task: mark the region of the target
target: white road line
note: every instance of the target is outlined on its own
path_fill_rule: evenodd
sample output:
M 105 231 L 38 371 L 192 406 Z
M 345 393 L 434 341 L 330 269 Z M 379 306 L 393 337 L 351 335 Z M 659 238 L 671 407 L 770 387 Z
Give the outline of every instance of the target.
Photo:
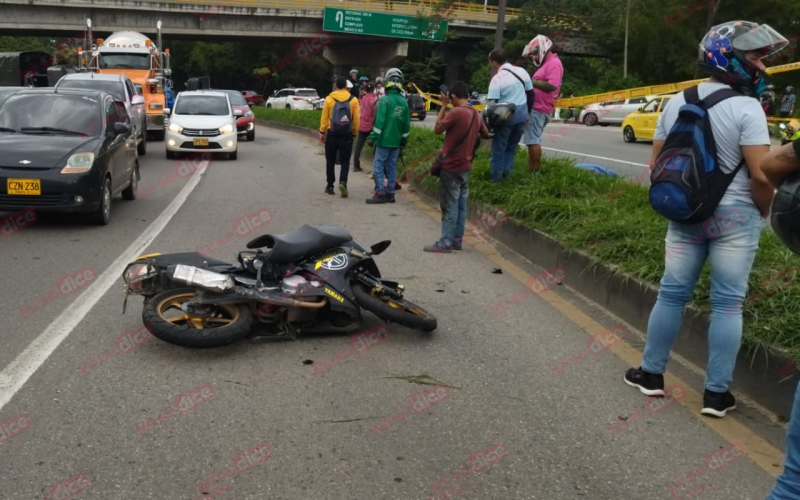
M 609 161 L 642 167 L 648 167 L 650 165 L 631 162 L 610 158 L 592 155 L 584 153 L 563 150 L 545 147 L 542 147 L 543 150 L 553 151 L 568 154 L 576 156 L 594 158 L 602 160 Z
M 184 187 L 170 204 L 159 216 L 73 303 L 69 304 L 65 310 L 5 368 L 0 373 L 0 411 L 78 325 L 95 305 L 103 298 L 105 294 L 119 279 L 126 265 L 141 254 L 162 231 L 187 199 L 189 195 L 198 184 L 208 165 L 208 161 L 200 165 Z

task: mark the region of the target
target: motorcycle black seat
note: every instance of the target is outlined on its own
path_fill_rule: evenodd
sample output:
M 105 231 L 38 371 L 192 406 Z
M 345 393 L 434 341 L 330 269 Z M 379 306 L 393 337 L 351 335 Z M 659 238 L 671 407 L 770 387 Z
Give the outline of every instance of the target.
M 227 262 L 194 252 L 185 252 L 183 253 L 176 253 L 160 255 L 151 258 L 155 261 L 157 266 L 167 266 L 179 264 L 187 265 L 202 268 L 206 261 L 209 267 L 214 268 L 234 269 L 236 267 Z M 152 259 L 147 259 L 148 262 Z
M 249 249 L 266 247 L 271 249 L 267 256 L 269 261 L 276 264 L 288 264 L 296 261 L 303 257 L 308 257 L 339 246 L 354 239 L 346 229 L 333 226 L 320 226 L 304 225 L 299 228 L 289 232 L 278 235 L 262 235 L 246 244 Z

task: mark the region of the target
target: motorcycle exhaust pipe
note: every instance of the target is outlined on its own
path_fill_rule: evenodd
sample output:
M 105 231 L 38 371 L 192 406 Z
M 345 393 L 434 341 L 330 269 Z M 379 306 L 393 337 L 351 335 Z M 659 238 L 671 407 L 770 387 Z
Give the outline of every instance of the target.
M 269 294 L 247 288 L 238 287 L 235 291 L 235 296 L 248 300 L 254 300 L 267 303 L 273 305 L 284 307 L 317 308 L 321 308 L 327 304 L 327 298 L 323 298 L 321 302 L 308 302 L 300 301 L 291 298 L 287 298 L 281 294 Z
M 199 288 L 216 293 L 226 293 L 234 291 L 236 287 L 232 276 L 225 275 L 208 270 L 180 264 L 168 268 L 168 275 L 171 280 L 193 287 Z

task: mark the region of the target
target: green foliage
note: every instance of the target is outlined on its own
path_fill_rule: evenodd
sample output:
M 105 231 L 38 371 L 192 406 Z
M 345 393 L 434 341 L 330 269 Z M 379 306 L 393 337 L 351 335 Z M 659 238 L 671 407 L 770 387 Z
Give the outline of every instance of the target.
M 53 54 L 55 47 L 55 43 L 49 39 L 44 38 L 26 37 L 15 37 L 5 36 L 0 38 L 0 52 L 38 51 Z
M 440 79 L 439 74 L 442 67 L 442 62 L 438 57 L 432 56 L 417 62 L 407 59 L 401 68 L 406 82 L 414 82 L 421 90 L 432 89 Z
M 664 271 L 665 255 L 663 242 L 668 223 L 650 208 L 647 188 L 622 179 L 600 176 L 575 167 L 569 159 L 544 157 L 542 174 L 533 177 L 527 171 L 527 155 L 522 149 L 518 151 L 513 172 L 507 181 L 499 184 L 490 182 L 489 150 L 480 148 L 475 158 L 470 184 L 470 199 L 505 208 L 514 219 L 528 227 L 540 230 L 558 239 L 568 248 L 580 251 L 635 277 L 656 284 Z M 797 258 L 767 229 L 762 234 L 749 284 L 751 295 L 744 310 L 744 345 L 753 353 L 767 345 L 786 350 L 794 359 L 800 360 L 800 325 L 796 320 L 800 298 L 800 284 L 770 297 L 765 295 L 770 277 L 797 265 Z M 404 151 L 404 162 L 399 165 L 400 174 L 410 169 L 428 185 L 437 185 L 438 179 L 427 175 L 431 155 L 442 146 L 442 137 L 427 129 L 412 127 L 408 146 Z M 267 110 L 260 108 L 255 111 L 259 118 L 308 127 L 315 129 L 319 126 L 319 114 L 312 111 Z M 700 276 L 692 301 L 700 310 L 709 311 L 710 274 L 707 264 Z

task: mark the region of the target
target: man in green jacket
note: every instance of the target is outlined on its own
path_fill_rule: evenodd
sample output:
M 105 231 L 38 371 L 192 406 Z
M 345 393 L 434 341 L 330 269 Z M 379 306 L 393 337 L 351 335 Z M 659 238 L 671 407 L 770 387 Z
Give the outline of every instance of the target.
M 367 199 L 366 204 L 395 203 L 394 193 L 396 184 L 396 166 L 399 153 L 401 148 L 405 147 L 410 131 L 410 112 L 407 101 L 400 95 L 403 85 L 403 74 L 398 68 L 392 68 L 387 71 L 385 79 L 386 96 L 379 101 L 375 114 L 375 122 L 369 138 L 369 145 L 376 145 L 376 149 L 373 162 L 373 173 L 376 187 L 374 197 Z M 384 187 L 384 175 L 388 181 Z

